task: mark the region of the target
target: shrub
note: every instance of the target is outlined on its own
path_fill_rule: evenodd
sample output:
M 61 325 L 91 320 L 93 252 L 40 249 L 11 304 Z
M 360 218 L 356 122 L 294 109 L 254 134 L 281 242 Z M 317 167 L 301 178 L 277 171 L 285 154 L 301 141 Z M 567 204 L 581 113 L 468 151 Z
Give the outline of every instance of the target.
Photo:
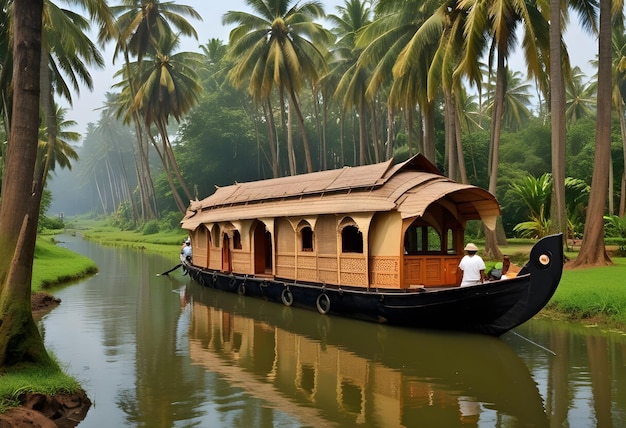
M 182 219 L 181 213 L 170 211 L 163 215 L 159 222 L 159 226 L 160 230 L 180 230 L 180 222 Z
M 152 220 L 147 222 L 144 226 L 142 230 L 143 235 L 148 235 L 155 234 L 159 232 L 159 225 L 157 220 Z
M 120 228 L 122 230 L 130 230 L 135 227 L 135 223 L 133 211 L 130 202 L 126 201 L 121 202 L 116 211 L 113 215 L 110 222 L 112 226 Z
M 39 231 L 46 229 L 63 229 L 65 226 L 63 220 L 57 217 L 40 216 L 38 227 Z
M 605 237 L 615 237 L 626 238 L 626 216 L 622 217 L 615 215 L 611 215 L 609 216 L 604 216 L 605 224 Z

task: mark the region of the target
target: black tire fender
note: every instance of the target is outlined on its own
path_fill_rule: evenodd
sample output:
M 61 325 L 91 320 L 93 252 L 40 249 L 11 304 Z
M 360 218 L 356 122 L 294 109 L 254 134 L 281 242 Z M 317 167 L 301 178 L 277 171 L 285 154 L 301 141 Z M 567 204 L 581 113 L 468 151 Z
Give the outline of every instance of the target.
M 246 291 L 245 285 L 245 281 L 244 281 L 240 283 L 239 284 L 237 287 L 237 294 L 241 296 L 245 295 Z
M 331 305 L 330 299 L 326 293 L 322 293 L 317 297 L 316 304 L 317 309 L 319 313 L 324 315 L 328 313 L 330 311 Z
M 293 300 L 293 295 L 289 288 L 290 287 L 285 287 L 281 292 L 281 300 L 285 306 L 292 306 L 294 299 Z

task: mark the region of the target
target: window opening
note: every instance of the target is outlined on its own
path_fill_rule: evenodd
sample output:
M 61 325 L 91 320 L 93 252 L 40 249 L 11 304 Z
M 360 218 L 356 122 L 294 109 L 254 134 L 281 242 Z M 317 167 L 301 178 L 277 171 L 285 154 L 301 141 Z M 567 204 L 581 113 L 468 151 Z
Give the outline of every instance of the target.
M 313 251 L 313 233 L 312 229 L 308 226 L 306 226 L 301 229 L 300 235 L 301 233 L 302 251 L 305 251 L 309 252 Z
M 350 225 L 343 228 L 342 233 L 342 252 L 347 253 L 363 253 L 363 237 L 361 233 L 356 226 Z
M 434 227 L 420 223 L 410 225 L 408 229 L 406 230 L 404 240 L 404 252 L 408 255 L 413 255 L 427 253 L 438 253 L 442 251 L 442 240 L 440 235 Z
M 238 230 L 234 230 L 233 235 L 233 248 L 236 249 L 242 249 L 241 237 L 239 232 Z

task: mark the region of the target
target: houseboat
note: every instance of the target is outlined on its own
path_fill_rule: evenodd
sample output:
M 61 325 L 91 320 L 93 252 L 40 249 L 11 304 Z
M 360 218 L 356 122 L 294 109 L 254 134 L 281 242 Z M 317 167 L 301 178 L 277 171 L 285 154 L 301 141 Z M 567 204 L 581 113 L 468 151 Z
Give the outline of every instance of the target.
M 285 305 L 311 308 L 323 314 L 336 314 L 370 321 L 415 327 L 469 331 L 498 336 L 528 320 L 544 307 L 558 286 L 563 268 L 562 235 L 554 235 L 542 239 L 531 249 L 529 261 L 515 277 L 461 288 L 458 266 L 463 255 L 465 226 L 469 220 L 479 220 L 492 230 L 501 211 L 495 197 L 485 190 L 471 185 L 458 183 L 446 177 L 421 154 L 401 163 L 388 162 L 223 186 L 205 199 L 192 201 L 181 223 L 192 240 L 193 261 L 181 261 L 192 278 L 203 285 L 244 295 L 259 297 Z

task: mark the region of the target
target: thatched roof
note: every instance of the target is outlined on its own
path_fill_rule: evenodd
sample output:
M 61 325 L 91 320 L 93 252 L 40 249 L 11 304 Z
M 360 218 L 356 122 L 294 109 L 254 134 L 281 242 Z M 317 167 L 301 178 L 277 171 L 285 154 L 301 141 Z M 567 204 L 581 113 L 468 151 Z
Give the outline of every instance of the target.
M 444 199 L 457 205 L 459 211 L 465 219 L 481 219 L 490 227 L 495 227 L 495 219 L 501 212 L 494 196 L 487 191 L 474 186 L 457 183 L 442 175 L 435 166 L 419 154 L 404 162 L 396 165 L 389 161 L 377 164 L 339 169 L 231 185 L 217 188 L 214 194 L 200 201 L 192 201 L 182 224 L 183 229 L 194 230 L 199 224 L 246 219 L 368 212 L 376 212 L 397 210 L 405 218 L 422 216 L 429 204 Z

